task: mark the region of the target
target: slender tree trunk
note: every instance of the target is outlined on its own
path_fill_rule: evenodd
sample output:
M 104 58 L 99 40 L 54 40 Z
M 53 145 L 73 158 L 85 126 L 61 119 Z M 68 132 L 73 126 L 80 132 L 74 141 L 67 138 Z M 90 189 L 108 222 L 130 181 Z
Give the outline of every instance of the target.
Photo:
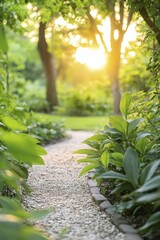
M 121 91 L 119 78 L 119 74 L 121 59 L 120 54 L 121 56 L 121 49 L 122 39 L 117 39 L 119 40 L 113 40 L 112 43 L 112 51 L 109 53 L 107 70 L 111 85 L 111 89 L 113 100 L 113 110 L 114 114 L 120 114 L 120 109 Z
M 56 74 L 54 58 L 53 54 L 51 54 L 48 50 L 48 45 L 45 38 L 45 32 L 46 24 L 41 22 L 40 21 L 39 29 L 39 33 L 38 48 L 41 59 L 44 69 L 46 77 L 47 83 L 46 98 L 49 103 L 50 106 L 53 107 L 58 105 L 57 91 L 56 88 Z

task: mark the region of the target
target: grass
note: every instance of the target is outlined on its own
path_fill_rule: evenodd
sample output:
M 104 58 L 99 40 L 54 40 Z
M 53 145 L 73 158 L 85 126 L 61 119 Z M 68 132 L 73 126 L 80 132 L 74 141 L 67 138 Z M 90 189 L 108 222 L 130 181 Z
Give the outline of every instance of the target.
M 65 126 L 65 127 L 70 130 L 84 130 L 93 131 L 103 129 L 103 128 L 106 124 L 108 121 L 108 117 L 106 116 L 91 116 L 87 117 L 69 116 L 62 116 L 49 114 L 39 113 L 35 113 L 35 117 L 36 116 L 44 121 L 48 119 L 50 120 L 52 119 L 55 121 L 61 121 L 63 118 Z

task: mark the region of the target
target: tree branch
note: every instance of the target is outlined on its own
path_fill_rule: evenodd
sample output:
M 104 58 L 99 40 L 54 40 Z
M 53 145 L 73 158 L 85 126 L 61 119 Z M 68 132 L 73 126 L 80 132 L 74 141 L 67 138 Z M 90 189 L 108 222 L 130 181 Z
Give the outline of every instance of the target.
M 95 20 L 88 9 L 87 10 L 87 15 L 90 21 L 91 25 L 92 25 L 94 30 L 94 34 L 96 34 L 96 32 L 99 36 L 101 40 L 103 46 L 106 52 L 108 53 L 108 50 L 105 42 L 103 38 L 102 34 L 99 30 L 95 21 Z
M 146 11 L 145 7 L 143 7 L 139 9 L 139 12 L 141 16 L 142 16 L 144 20 L 151 29 L 155 34 L 155 36 L 160 46 L 160 30 L 156 25 L 151 19 L 149 15 L 148 14 L 147 9 Z

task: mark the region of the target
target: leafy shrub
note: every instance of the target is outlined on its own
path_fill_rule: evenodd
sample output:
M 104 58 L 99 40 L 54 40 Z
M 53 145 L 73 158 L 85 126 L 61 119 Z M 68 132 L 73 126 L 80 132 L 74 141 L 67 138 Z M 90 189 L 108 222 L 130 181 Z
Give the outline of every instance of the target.
M 111 104 L 108 99 L 103 88 L 98 87 L 93 90 L 90 86 L 84 88 L 84 87 L 80 86 L 77 88 L 72 88 L 68 86 L 68 90 L 64 89 L 63 89 L 62 85 L 61 87 L 59 95 L 60 101 L 60 106 L 57 108 L 58 114 L 77 116 L 103 115 L 107 113 L 111 112 Z
M 11 94 L 15 97 L 17 101 L 26 103 L 29 108 L 34 111 L 41 112 L 49 112 L 50 110 L 49 104 L 45 98 L 45 86 L 39 81 L 38 80 L 33 82 L 29 81 L 30 80 L 27 81 L 22 78 L 17 79 L 17 76 L 16 79 L 11 83 L 10 84 L 10 90 Z
M 160 200 L 159 185 L 160 177 L 159 173 L 160 167 L 160 146 L 159 135 L 160 129 L 157 120 L 158 116 L 157 111 L 157 100 L 155 96 L 152 105 L 156 106 L 148 116 L 148 118 L 136 118 L 136 112 L 132 111 L 134 105 L 136 108 L 136 102 L 132 100 L 131 94 L 127 93 L 122 98 L 120 106 L 122 116 L 111 116 L 109 120 L 109 126 L 105 126 L 104 131 L 101 131 L 97 134 L 85 140 L 84 143 L 90 146 L 90 149 L 82 149 L 77 151 L 77 153 L 84 154 L 88 156 L 78 161 L 90 163 L 90 164 L 84 167 L 80 173 L 82 175 L 95 168 L 95 173 L 94 177 L 98 182 L 100 184 L 105 181 L 111 181 L 113 184 L 113 189 L 112 194 L 120 197 L 121 201 L 117 205 L 117 210 L 121 212 L 129 211 L 135 214 L 141 214 L 142 210 L 145 214 L 146 223 L 139 229 L 141 233 L 147 236 L 159 233 L 159 220 Z M 145 103 L 141 105 L 138 100 L 138 107 L 144 105 L 145 107 Z
M 28 176 L 28 167 L 32 166 L 33 164 L 40 165 L 44 163 L 41 155 L 47 154 L 46 151 L 39 145 L 37 140 L 31 136 L 26 133 L 27 127 L 26 128 L 28 114 L 22 106 L 18 106 L 12 98 L 7 96 L 2 87 L 0 90 L 0 133 L 1 137 L 0 144 L 0 154 L 1 158 L 0 165 L 0 233 L 1 231 L 0 239 L 24 239 L 28 240 L 33 239 L 44 240 L 48 238 L 42 236 L 37 230 L 30 226 L 24 225 L 28 217 L 29 219 L 29 214 L 24 211 L 21 206 L 19 202 L 15 199 L 13 200 L 9 198 L 4 197 L 1 195 L 6 195 L 10 196 L 11 192 L 13 196 L 19 198 L 24 189 L 27 193 L 30 191 L 26 183 L 26 180 Z
M 33 116 L 32 118 L 31 116 L 31 122 L 29 126 L 28 127 L 28 133 L 33 136 L 41 142 L 41 144 L 46 144 L 52 141 L 56 141 L 65 137 L 65 130 L 63 121 L 59 122 L 58 122 L 51 120 L 45 120 L 45 123 L 44 120 L 38 117 Z

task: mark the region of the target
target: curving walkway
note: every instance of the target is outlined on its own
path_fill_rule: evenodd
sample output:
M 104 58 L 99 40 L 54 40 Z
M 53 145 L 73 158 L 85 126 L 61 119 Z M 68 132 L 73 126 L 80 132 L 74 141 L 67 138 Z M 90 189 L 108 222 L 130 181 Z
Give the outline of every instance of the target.
M 125 240 L 124 236 L 110 221 L 110 217 L 106 215 L 106 213 L 100 211 L 98 206 L 92 201 L 90 193 L 87 183 L 87 179 L 85 176 L 78 179 L 78 175 L 83 164 L 79 164 L 75 161 L 80 157 L 73 154 L 74 151 L 86 146 L 80 143 L 85 139 L 93 134 L 90 132 L 83 132 L 78 131 L 76 132 L 70 132 L 71 138 L 53 145 L 51 144 L 46 147 L 48 154 L 45 158 L 45 166 L 34 166 L 30 174 L 28 182 L 33 192 L 32 192 L 31 196 L 27 196 L 24 201 L 25 205 L 29 209 L 40 209 L 49 208 L 51 212 L 46 218 L 38 222 L 37 225 L 45 229 L 52 238 L 53 236 L 56 240 L 60 239 L 69 240 Z

